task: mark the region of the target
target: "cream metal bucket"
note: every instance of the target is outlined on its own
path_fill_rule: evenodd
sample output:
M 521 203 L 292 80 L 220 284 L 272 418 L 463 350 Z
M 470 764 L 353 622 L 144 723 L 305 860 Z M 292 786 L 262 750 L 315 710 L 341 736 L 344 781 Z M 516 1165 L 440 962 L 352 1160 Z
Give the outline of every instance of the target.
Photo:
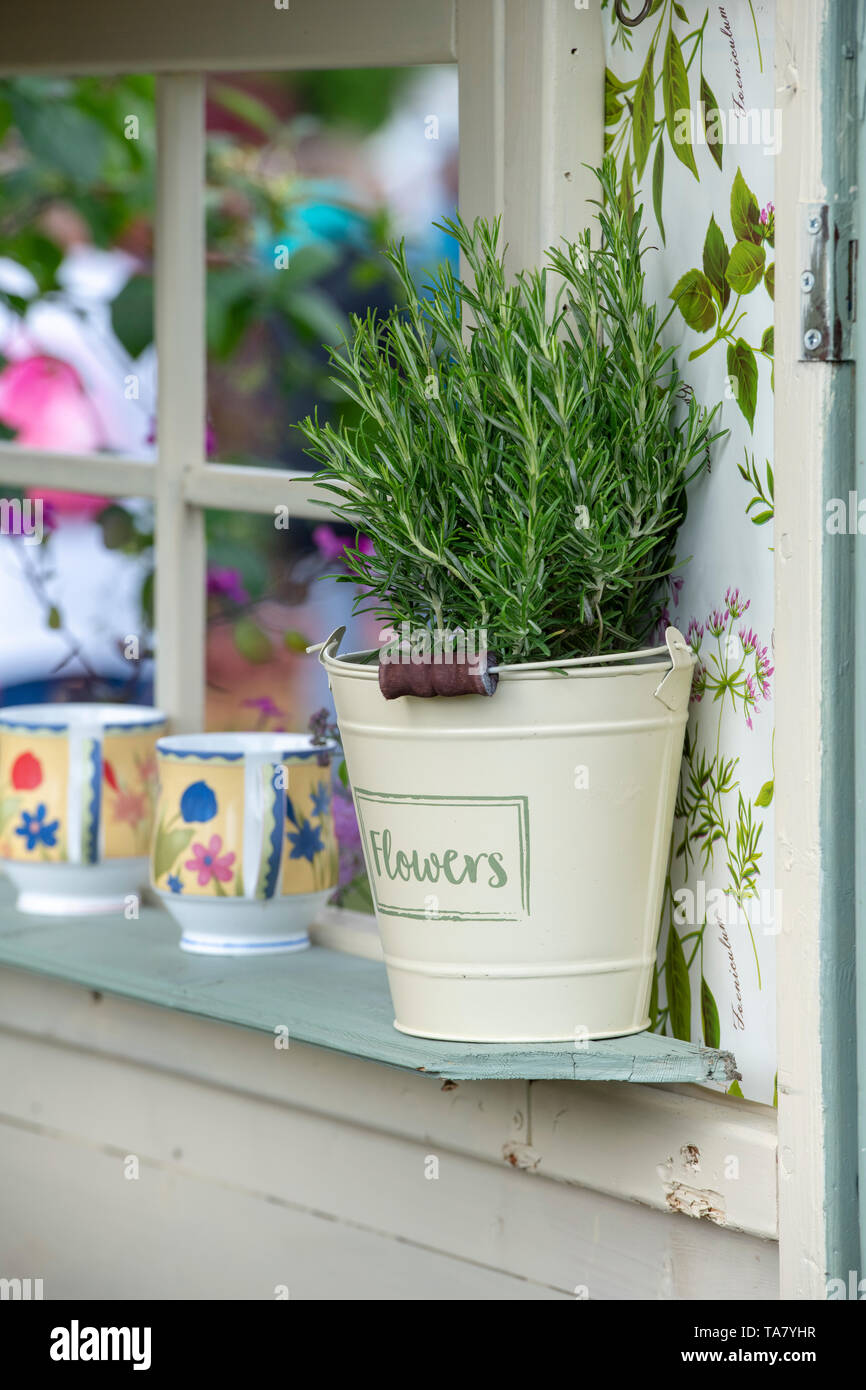
M 337 654 L 344 629 L 337 630 L 318 650 L 333 692 L 370 877 L 398 1030 L 419 1036 L 474 1042 L 581 1041 L 636 1033 L 649 1025 L 648 1009 L 678 777 L 695 658 L 681 633 L 668 627 L 665 646 L 648 651 L 565 662 L 502 667 L 495 696 L 385 700 L 379 690 L 375 653 Z

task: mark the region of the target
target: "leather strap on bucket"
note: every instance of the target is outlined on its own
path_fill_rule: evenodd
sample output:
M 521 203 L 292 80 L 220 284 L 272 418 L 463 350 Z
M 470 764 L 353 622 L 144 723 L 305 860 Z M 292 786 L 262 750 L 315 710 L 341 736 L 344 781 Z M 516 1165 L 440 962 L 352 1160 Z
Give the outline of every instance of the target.
M 498 673 L 489 669 L 496 664 L 496 656 L 485 649 L 471 656 L 452 653 L 418 655 L 401 649 L 393 653 L 381 652 L 378 666 L 378 679 L 381 693 L 388 700 L 410 695 L 420 699 L 438 696 L 453 697 L 472 694 L 490 697 L 495 693 L 499 679 Z

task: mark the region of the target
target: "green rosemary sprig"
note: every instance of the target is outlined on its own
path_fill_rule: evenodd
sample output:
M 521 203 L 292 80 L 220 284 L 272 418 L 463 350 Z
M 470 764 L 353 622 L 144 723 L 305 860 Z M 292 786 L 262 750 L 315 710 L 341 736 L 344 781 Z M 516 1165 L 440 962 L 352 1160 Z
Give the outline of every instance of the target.
M 336 383 L 361 409 L 360 423 L 352 428 L 308 418 L 299 425 L 319 466 L 317 482 L 332 494 L 337 514 L 373 539 L 374 553 L 349 550 L 345 578 L 361 585 L 355 605 L 393 623 L 449 629 L 487 629 L 491 646 L 506 660 L 559 659 L 635 647 L 647 639 L 661 614 L 690 482 L 706 465 L 716 410 L 703 410 L 679 378 L 672 348 L 661 346 L 656 308 L 645 295 L 640 207 L 631 216 L 619 208 L 612 159 L 597 171 L 602 195 L 596 206 L 602 246 L 595 250 L 588 230 L 577 242 L 548 250 L 546 267 L 506 277 L 498 223 L 478 219 L 470 230 L 460 218 L 441 224 L 460 247 L 466 274 L 459 280 L 446 264 L 421 292 L 412 280 L 402 242 L 387 252 L 405 301 L 386 316 L 353 317 L 351 338 L 332 357 Z

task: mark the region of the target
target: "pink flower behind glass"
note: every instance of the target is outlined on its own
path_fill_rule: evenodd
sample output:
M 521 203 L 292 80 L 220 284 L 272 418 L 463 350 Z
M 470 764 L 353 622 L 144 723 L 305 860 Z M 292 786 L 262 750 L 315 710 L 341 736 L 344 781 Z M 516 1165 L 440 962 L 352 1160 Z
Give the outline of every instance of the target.
M 85 394 L 80 378 L 74 368 L 58 359 L 46 356 L 35 356 L 7 364 L 0 374 L 0 417 L 8 427 L 18 430 L 16 442 L 26 447 L 77 453 L 95 450 L 103 444 L 102 432 L 96 412 Z
M 233 851 L 220 856 L 219 852 L 222 847 L 222 838 L 218 835 L 213 835 L 206 846 L 198 842 L 192 845 L 193 858 L 185 862 L 185 867 L 197 874 L 199 887 L 206 887 L 214 878 L 220 882 L 228 882 L 232 876 L 232 867 L 236 857 Z
M 9 363 L 0 373 L 0 421 L 16 431 L 15 442 L 23 447 L 77 454 L 94 451 L 103 447 L 105 440 L 98 416 L 75 369 L 59 359 L 44 355 L 37 355 Z M 84 517 L 94 516 L 107 505 L 107 498 L 73 492 L 41 489 L 28 492 L 31 497 L 41 498 L 59 512 Z

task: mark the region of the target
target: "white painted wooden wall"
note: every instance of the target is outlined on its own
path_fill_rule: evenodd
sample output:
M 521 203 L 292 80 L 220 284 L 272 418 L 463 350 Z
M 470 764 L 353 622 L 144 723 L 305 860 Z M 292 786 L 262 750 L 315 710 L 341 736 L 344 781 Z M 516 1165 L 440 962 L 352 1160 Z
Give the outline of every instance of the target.
M 78 987 L 5 969 L 0 974 L 0 1277 L 43 1278 L 45 1298 L 272 1299 L 282 1285 L 293 1299 L 457 1300 L 775 1298 L 777 1290 L 777 1242 L 665 1209 L 671 1195 L 687 1210 L 691 1193 L 736 1190 L 731 1217 L 759 1227 L 773 1210 L 774 1136 L 765 1116 L 751 1130 L 742 1119 L 762 1107 L 731 1107 L 729 1126 L 712 1140 L 691 1088 L 652 1088 L 564 1083 L 464 1083 L 444 1091 L 440 1082 L 301 1046 L 278 1052 L 271 1037 L 91 993 Z M 645 1124 L 656 1134 L 641 1154 L 630 1126 L 613 1120 L 625 1089 L 652 1112 Z M 631 1203 L 597 1189 L 642 1186 L 645 1200 Z M 741 1175 L 726 1183 L 721 1172 L 726 1153 L 739 1155 Z M 679 1151 L 694 1142 L 701 1169 L 693 1172 Z M 131 1157 L 138 1160 L 138 1178 L 127 1178 Z

